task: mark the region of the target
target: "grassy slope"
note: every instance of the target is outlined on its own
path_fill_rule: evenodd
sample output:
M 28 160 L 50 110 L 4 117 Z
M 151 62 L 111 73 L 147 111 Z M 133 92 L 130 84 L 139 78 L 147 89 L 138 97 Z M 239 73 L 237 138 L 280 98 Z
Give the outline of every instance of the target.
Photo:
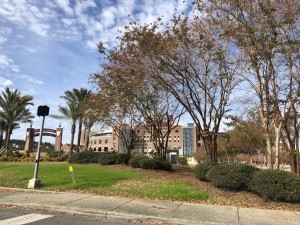
M 189 182 L 180 182 L 162 181 L 159 179 L 150 178 L 145 176 L 142 171 L 130 170 L 120 170 L 107 168 L 99 165 L 85 165 L 73 164 L 76 183 L 76 189 L 83 190 L 97 194 L 119 195 L 128 196 L 134 196 L 165 199 L 184 200 L 203 200 L 209 197 L 206 192 L 202 192 L 195 188 Z M 48 190 L 69 190 L 74 189 L 72 182 L 71 175 L 69 171 L 69 164 L 65 163 L 49 163 L 41 162 L 39 168 L 39 172 L 38 177 L 41 181 L 42 185 L 41 189 Z M 0 162 L 0 186 L 9 187 L 27 188 L 28 182 L 33 176 L 34 168 L 35 164 L 31 162 L 27 163 L 14 162 L 10 163 Z

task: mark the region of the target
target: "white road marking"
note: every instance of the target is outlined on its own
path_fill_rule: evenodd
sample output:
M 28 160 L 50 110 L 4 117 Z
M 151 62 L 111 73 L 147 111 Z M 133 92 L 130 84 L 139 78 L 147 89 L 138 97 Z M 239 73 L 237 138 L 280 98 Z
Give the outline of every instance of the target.
M 48 218 L 53 217 L 53 215 L 35 214 L 28 214 L 26 215 L 25 215 L 13 218 L 0 221 L 0 225 L 21 225 L 26 224 Z

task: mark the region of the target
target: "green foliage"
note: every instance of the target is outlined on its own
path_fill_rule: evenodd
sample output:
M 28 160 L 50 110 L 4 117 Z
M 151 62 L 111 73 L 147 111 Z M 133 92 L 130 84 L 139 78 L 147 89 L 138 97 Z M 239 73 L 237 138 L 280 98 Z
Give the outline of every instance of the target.
M 117 154 L 113 153 L 105 153 L 101 155 L 99 159 L 99 163 L 103 165 L 109 165 L 118 163 L 119 157 Z
M 128 164 L 130 159 L 130 155 L 126 153 L 119 153 L 118 155 L 118 159 L 117 163 L 122 164 Z
M 100 156 L 104 153 L 95 152 L 83 151 L 85 152 L 80 152 L 72 155 L 69 159 L 68 162 L 71 163 L 78 163 L 82 164 L 87 163 L 94 163 L 95 161 L 95 156 L 98 159 L 100 158 Z M 97 162 L 99 161 L 97 159 Z
M 140 167 L 144 169 L 163 170 L 171 170 L 171 164 L 169 162 L 163 161 L 157 159 L 151 158 L 144 158 L 146 159 L 141 159 L 139 163 L 140 163 Z
M 170 162 L 166 161 L 160 161 L 162 165 L 162 170 L 164 170 L 168 171 L 172 170 L 172 164 Z
M 183 156 L 182 156 L 178 158 L 180 166 L 181 165 L 188 165 L 188 162 L 187 157 Z
M 206 176 L 209 170 L 213 167 L 219 164 L 215 163 L 209 162 L 204 162 L 206 163 L 202 163 L 195 166 L 194 171 L 196 178 L 203 181 L 207 181 Z
M 99 161 L 99 159 L 97 157 L 93 157 L 90 159 L 90 163 L 98 163 Z
M 289 173 L 284 171 L 270 170 L 262 170 L 255 173 L 254 174 L 252 179 L 249 184 L 250 190 L 255 193 L 256 193 L 266 199 L 274 200 L 278 201 L 295 202 L 300 202 L 300 177 L 294 174 Z
M 149 158 L 149 157 L 144 155 L 143 153 L 143 155 L 137 154 L 138 155 L 133 155 L 133 156 L 129 161 L 129 166 L 133 167 L 134 168 L 140 168 L 140 162 L 141 160 Z
M 206 176 L 207 181 L 211 181 L 214 186 L 231 190 L 236 190 L 247 189 L 254 172 L 259 170 L 258 168 L 245 164 L 223 164 L 212 167 L 209 171 Z
M 59 152 L 54 150 L 55 149 L 51 149 L 47 150 L 46 154 L 49 158 L 53 158 L 58 156 L 59 154 Z

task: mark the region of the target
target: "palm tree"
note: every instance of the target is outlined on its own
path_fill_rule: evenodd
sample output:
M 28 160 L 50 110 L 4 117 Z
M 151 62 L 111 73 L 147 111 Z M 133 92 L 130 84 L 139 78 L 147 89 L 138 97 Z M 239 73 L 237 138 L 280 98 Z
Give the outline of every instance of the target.
M 86 115 L 84 119 L 83 120 L 83 124 L 85 128 L 85 134 L 86 138 L 85 139 L 85 143 L 84 143 L 85 145 L 84 150 L 86 151 L 88 150 L 89 140 L 90 131 L 93 126 L 96 122 L 96 120 L 97 120 L 95 116 L 89 115 L 87 117 Z
M 61 119 L 65 119 L 71 121 L 71 133 L 70 150 L 70 155 L 72 155 L 74 139 L 74 137 L 76 129 L 76 122 L 78 118 L 77 109 L 77 105 L 75 104 L 69 103 L 68 102 L 66 106 L 59 106 L 58 112 L 59 110 L 60 114 L 61 115 L 51 115 L 51 117 Z
M 20 92 L 17 90 L 10 90 L 7 86 L 2 92 L 0 96 L 0 119 L 4 124 L 5 125 L 1 128 L 5 128 L 5 148 L 8 149 L 9 145 L 10 137 L 14 129 L 18 128 L 20 123 L 24 123 L 31 122 L 31 119 L 34 118 L 34 117 L 27 107 L 30 105 L 34 105 L 32 101 L 34 97 L 27 95 L 22 96 Z
M 68 104 L 74 104 L 76 108 L 75 110 L 76 110 L 77 117 L 79 121 L 78 129 L 77 148 L 77 152 L 79 151 L 80 145 L 81 130 L 82 130 L 83 119 L 85 108 L 86 103 L 88 99 L 89 99 L 91 95 L 91 91 L 84 88 L 76 89 L 75 88 L 70 91 L 69 90 L 65 91 L 64 96 L 62 96 L 60 97 L 66 100 Z

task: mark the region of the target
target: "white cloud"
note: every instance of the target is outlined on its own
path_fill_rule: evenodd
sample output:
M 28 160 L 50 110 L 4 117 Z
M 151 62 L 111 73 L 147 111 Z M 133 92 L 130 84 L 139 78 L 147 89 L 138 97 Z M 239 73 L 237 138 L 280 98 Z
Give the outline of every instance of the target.
M 46 35 L 50 27 L 48 23 L 50 19 L 55 17 L 52 11 L 44 9 L 46 8 L 39 8 L 35 6 L 28 1 L 24 0 L 2 0 L 1 5 L 0 12 L 0 16 L 3 16 L 7 20 L 12 22 L 20 26 L 27 28 L 32 31 L 39 35 L 44 36 Z
M 107 8 L 102 12 L 101 19 L 101 21 L 106 28 L 111 26 L 115 24 L 118 11 L 116 10 L 118 9 L 112 6 Z
M 0 77 L 0 85 L 3 86 L 8 86 L 13 84 L 13 82 L 11 80 L 3 78 L 4 77 Z
M 98 6 L 97 5 L 93 0 L 87 0 L 83 1 L 77 1 L 77 3 L 75 7 L 75 9 L 76 15 L 80 15 L 89 8 L 93 8 Z
M 6 27 L 1 27 L 0 32 L 0 45 L 7 41 L 9 39 L 7 38 L 12 32 L 12 28 Z
M 31 47 L 23 46 L 24 50 L 28 53 L 32 54 L 37 52 L 36 49 L 35 49 Z
M 44 82 L 36 79 L 33 79 L 31 76 L 27 75 L 21 75 L 20 77 L 27 80 L 28 82 L 33 83 L 40 84 L 44 84 Z
M 30 87 L 31 88 L 27 88 L 23 90 L 22 89 L 22 94 L 25 95 L 31 95 L 32 96 L 38 93 L 36 91 L 34 88 Z
M 5 37 L 1 37 L 0 35 L 0 44 L 1 44 L 7 41 L 7 38 Z
M 74 11 L 73 10 L 71 6 L 70 8 L 70 1 L 68 0 L 58 0 L 56 1 L 58 4 L 64 11 L 66 13 L 70 16 L 74 15 Z
M 16 65 L 15 65 L 14 61 L 5 55 L 1 54 L 0 55 L 0 68 L 3 69 L 14 72 L 19 72 L 19 67 Z
M 13 60 L 12 60 L 5 55 L 1 54 L 0 55 L 0 68 L 6 68 L 13 64 Z

